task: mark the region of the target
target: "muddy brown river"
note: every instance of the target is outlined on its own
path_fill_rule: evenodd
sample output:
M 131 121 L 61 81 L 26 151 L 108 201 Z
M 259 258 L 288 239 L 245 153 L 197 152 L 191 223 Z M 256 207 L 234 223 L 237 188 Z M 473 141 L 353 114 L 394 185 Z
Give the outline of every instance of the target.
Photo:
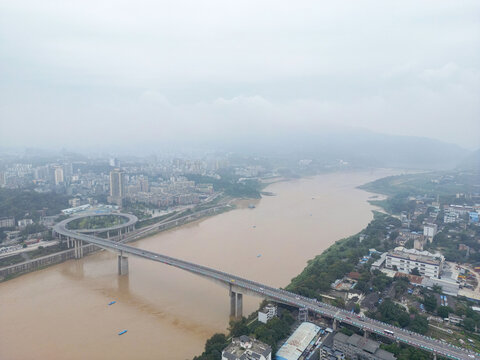
M 5 282 L 0 284 L 0 360 L 59 359 L 190 359 L 202 351 L 206 339 L 216 332 L 224 332 L 228 325 L 229 305 L 228 290 L 217 283 L 169 266 L 133 257 L 129 258 L 130 275 L 121 277 L 117 275 L 116 255 L 108 252 L 102 252 L 77 260 L 73 260 Z M 372 195 L 355 187 L 371 180 L 393 174 L 389 169 L 370 172 L 337 173 L 272 184 L 266 190 L 277 195 L 262 197 L 251 210 L 244 201 L 237 209 L 140 240 L 133 245 L 212 267 L 274 286 L 284 286 L 305 267 L 307 261 L 321 252 L 337 240 L 360 231 L 372 218 L 372 206 L 366 201 Z M 244 315 L 256 310 L 261 299 L 254 297 L 244 297 Z M 126 334 L 118 337 L 118 331 L 128 329 Z M 116 304 L 107 306 L 114 299 Z

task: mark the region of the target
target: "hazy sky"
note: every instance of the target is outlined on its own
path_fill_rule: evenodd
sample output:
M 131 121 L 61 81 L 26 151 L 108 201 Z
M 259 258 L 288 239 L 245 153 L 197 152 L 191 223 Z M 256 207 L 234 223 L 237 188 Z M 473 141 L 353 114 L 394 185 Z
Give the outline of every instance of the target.
M 480 148 L 480 1 L 419 1 L 294 1 L 206 0 L 202 1 L 90 0 L 73 1 L 1 0 L 0 5 L 0 146 L 26 145 L 45 146 L 95 146 L 99 144 L 183 141 L 199 138 L 239 138 L 253 133 L 271 137 L 277 132 L 320 132 L 333 127 L 358 127 L 386 133 L 425 136 L 453 142 L 468 148 Z

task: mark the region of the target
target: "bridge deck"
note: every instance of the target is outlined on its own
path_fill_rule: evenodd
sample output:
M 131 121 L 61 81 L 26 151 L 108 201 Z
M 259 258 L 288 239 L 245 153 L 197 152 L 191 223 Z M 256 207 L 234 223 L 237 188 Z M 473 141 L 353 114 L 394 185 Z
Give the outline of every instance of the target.
M 66 226 L 70 219 L 61 222 L 54 227 L 54 231 L 62 235 L 87 242 L 115 252 L 129 254 L 173 266 L 200 275 L 226 283 L 281 303 L 307 309 L 312 312 L 337 320 L 376 334 L 380 334 L 388 338 L 405 343 L 438 355 L 453 359 L 480 359 L 480 354 L 425 336 L 366 317 L 360 317 L 342 309 L 280 289 L 272 287 L 211 268 L 131 246 L 68 230 Z

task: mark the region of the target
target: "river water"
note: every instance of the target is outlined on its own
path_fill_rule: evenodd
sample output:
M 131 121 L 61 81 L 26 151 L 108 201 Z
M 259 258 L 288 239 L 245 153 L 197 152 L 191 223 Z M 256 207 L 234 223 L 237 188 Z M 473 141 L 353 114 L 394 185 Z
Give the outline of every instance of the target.
M 229 305 L 228 290 L 216 283 L 175 268 L 133 257 L 129 258 L 130 275 L 121 277 L 117 275 L 116 256 L 108 252 L 102 252 L 77 260 L 73 260 L 5 282 L 0 284 L 0 360 L 57 359 L 190 359 L 201 352 L 206 339 L 216 332 L 223 332 L 228 325 Z M 275 286 L 284 286 L 305 267 L 307 261 L 321 252 L 337 240 L 360 231 L 372 218 L 372 207 L 366 200 L 373 195 L 355 188 L 359 185 L 394 172 L 387 170 L 377 170 L 372 172 L 337 173 L 272 184 L 266 189 L 277 196 L 266 196 L 255 202 L 256 208 L 250 209 L 242 202 L 238 209 L 137 241 L 136 246 L 212 267 Z M 258 308 L 260 298 L 244 296 L 244 315 Z M 123 329 L 129 329 L 123 336 L 116 335 Z M 115 305 L 107 306 L 113 300 L 117 301 Z

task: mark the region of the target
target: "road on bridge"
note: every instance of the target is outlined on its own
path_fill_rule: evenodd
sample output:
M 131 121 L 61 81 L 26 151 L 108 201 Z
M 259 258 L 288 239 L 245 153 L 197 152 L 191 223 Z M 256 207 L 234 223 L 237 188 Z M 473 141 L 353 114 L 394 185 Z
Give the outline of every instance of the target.
M 129 254 L 176 267 L 184 270 L 240 288 L 277 302 L 301 308 L 305 308 L 312 312 L 325 316 L 340 322 L 346 323 L 369 332 L 379 334 L 392 340 L 401 342 L 450 359 L 464 360 L 473 359 L 480 360 L 480 354 L 445 342 L 397 327 L 366 317 L 358 316 L 337 307 L 292 293 L 285 290 L 272 287 L 204 266 L 116 242 L 83 234 L 67 229 L 67 223 L 73 219 L 67 219 L 57 224 L 54 228 L 54 232 L 72 238 L 94 244 L 102 248 L 122 254 Z

